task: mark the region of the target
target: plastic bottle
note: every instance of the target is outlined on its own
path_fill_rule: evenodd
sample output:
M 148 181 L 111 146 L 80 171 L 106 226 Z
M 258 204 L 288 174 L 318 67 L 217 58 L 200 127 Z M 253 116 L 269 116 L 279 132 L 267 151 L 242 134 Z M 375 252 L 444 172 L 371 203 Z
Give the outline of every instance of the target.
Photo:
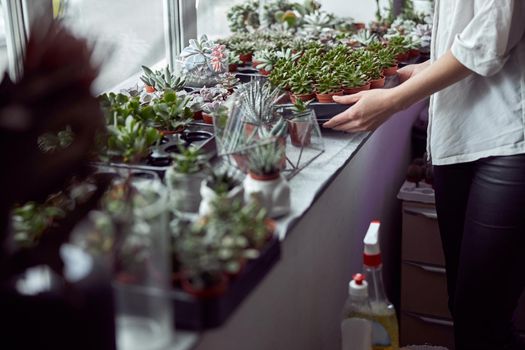
M 368 319 L 371 314 L 370 305 L 368 299 L 368 286 L 363 274 L 355 274 L 349 284 L 349 295 L 344 307 L 341 325 L 342 343 L 342 350 L 371 350 L 372 327 L 371 323 Z
M 372 329 L 372 350 L 399 350 L 399 339 L 398 324 L 395 309 L 386 296 L 383 283 L 382 272 L 382 266 L 379 242 L 379 237 L 380 221 L 373 221 L 370 226 L 364 240 L 364 271 L 369 283 L 368 292 L 371 311 Z

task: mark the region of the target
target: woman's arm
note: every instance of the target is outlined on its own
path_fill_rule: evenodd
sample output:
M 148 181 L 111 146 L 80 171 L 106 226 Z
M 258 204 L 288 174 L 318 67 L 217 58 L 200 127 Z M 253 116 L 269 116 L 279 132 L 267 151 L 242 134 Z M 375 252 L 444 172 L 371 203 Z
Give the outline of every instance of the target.
M 405 82 L 395 88 L 364 91 L 350 96 L 334 96 L 334 102 L 354 105 L 323 124 L 323 127 L 349 132 L 374 130 L 378 127 L 393 114 L 463 79 L 473 73 L 458 61 L 449 50 L 434 63 L 430 64 L 417 74 L 413 75 Z

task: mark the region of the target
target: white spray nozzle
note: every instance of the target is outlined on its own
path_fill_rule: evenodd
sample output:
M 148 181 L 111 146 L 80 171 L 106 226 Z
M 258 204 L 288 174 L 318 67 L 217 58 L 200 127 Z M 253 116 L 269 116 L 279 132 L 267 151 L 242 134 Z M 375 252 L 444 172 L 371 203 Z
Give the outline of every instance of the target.
M 365 255 L 380 255 L 379 237 L 380 221 L 372 221 L 366 234 L 364 240 L 364 251 Z

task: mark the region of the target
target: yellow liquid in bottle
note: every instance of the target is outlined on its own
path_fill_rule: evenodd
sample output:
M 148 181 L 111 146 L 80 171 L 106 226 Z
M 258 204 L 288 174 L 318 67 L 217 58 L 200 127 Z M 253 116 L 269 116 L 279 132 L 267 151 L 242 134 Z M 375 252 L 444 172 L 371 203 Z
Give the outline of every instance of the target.
M 399 350 L 399 335 L 397 318 L 395 312 L 394 308 L 376 307 L 372 307 L 373 310 L 372 313 L 362 313 L 358 311 L 349 312 L 346 316 L 348 318 L 353 317 L 367 319 L 373 322 L 373 328 L 383 328 L 386 332 L 390 340 L 390 344 L 385 346 L 379 345 L 373 345 L 372 350 Z

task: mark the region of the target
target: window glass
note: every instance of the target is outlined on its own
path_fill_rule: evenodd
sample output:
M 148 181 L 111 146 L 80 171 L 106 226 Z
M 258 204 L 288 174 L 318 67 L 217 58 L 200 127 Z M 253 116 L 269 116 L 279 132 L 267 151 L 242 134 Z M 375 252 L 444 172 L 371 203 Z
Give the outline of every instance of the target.
M 214 39 L 228 36 L 231 33 L 229 29 L 227 18 L 227 13 L 230 8 L 237 4 L 241 4 L 246 2 L 246 0 L 196 0 L 197 14 L 197 32 L 199 37 L 205 33 L 210 39 Z
M 97 91 L 101 91 L 110 89 L 139 72 L 141 65 L 151 66 L 165 59 L 165 51 L 163 13 L 163 0 L 119 0 L 115 1 L 101 0 L 54 0 L 53 4 L 54 15 L 61 18 L 77 33 L 93 40 L 96 44 L 95 58 L 103 62 L 103 68 L 95 87 Z
M 4 20 L 4 15 L 2 9 L 2 5 L 0 2 L 0 80 L 4 73 L 7 69 L 7 63 L 8 65 L 7 59 L 7 55 L 6 36 Z

